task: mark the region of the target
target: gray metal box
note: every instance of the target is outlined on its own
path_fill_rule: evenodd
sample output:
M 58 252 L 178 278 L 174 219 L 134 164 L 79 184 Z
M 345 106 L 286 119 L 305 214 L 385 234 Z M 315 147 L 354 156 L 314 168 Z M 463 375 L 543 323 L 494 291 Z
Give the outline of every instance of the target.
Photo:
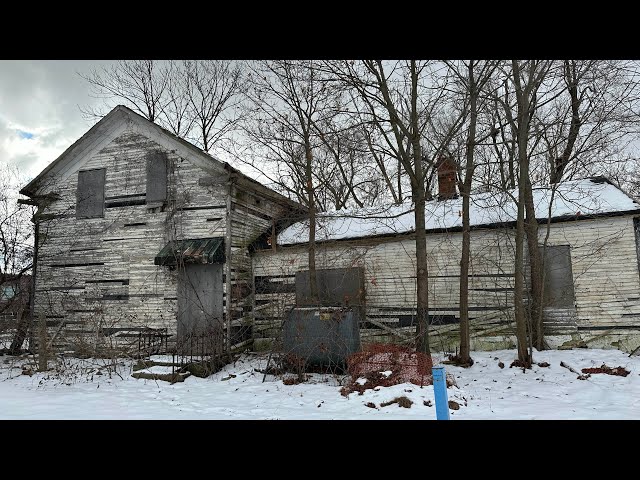
M 283 327 L 283 342 L 284 354 L 291 354 L 304 358 L 308 364 L 319 365 L 334 365 L 341 364 L 345 361 L 347 356 L 360 350 L 360 341 L 359 322 L 363 314 L 361 308 L 302 308 L 298 307 L 291 310 L 286 317 Z

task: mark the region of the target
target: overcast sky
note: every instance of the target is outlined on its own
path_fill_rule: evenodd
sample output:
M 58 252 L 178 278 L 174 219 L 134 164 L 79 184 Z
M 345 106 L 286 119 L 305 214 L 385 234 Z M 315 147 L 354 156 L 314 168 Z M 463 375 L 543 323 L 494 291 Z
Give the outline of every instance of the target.
M 50 60 L 9 61 L 1 60 L 0 65 L 0 164 L 17 164 L 25 176 L 33 178 L 47 165 L 51 162 L 90 128 L 93 123 L 84 119 L 78 106 L 85 106 L 98 101 L 89 96 L 89 86 L 76 72 L 88 72 L 91 68 L 107 65 L 110 61 Z

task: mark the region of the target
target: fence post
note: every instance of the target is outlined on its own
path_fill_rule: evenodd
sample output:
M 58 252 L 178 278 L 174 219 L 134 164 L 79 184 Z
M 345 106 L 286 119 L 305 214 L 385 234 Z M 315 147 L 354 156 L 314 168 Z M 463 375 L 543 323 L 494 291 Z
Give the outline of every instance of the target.
M 446 382 L 446 373 L 443 366 L 435 366 L 432 368 L 436 413 L 436 420 L 450 420 L 447 391 Z

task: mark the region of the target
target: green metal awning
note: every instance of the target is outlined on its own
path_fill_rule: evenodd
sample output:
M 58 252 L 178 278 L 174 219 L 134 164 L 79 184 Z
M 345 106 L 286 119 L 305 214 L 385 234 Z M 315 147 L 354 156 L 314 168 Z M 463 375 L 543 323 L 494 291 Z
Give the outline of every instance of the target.
M 175 266 L 179 263 L 195 263 L 204 264 L 225 263 L 224 242 L 224 237 L 211 237 L 213 238 L 189 239 L 179 240 L 170 242 L 155 256 L 154 265 Z

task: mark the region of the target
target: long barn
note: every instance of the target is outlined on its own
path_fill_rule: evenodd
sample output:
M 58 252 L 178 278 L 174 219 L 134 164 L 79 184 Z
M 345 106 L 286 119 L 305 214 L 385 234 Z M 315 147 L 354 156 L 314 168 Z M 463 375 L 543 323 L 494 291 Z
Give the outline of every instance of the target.
M 604 178 L 590 178 L 534 189 L 536 215 L 540 223 L 539 243 L 545 252 L 545 279 L 544 326 L 549 347 L 589 346 L 633 350 L 640 344 L 640 205 Z M 342 287 L 335 279 L 337 267 L 345 275 L 354 270 L 364 271 L 366 321 L 361 326 L 362 342 L 409 341 L 415 332 L 416 301 L 415 226 L 411 204 L 321 214 L 317 226 L 316 264 L 320 271 L 319 284 L 323 275 L 332 275 L 334 288 L 352 289 L 348 281 Z M 515 346 L 514 299 L 514 253 L 517 192 L 475 194 L 471 200 L 471 254 L 469 284 L 469 303 L 472 349 L 510 348 Z M 462 200 L 458 198 L 429 201 L 426 213 L 431 344 L 435 350 L 454 351 L 458 342 L 460 265 L 462 236 Z M 277 248 L 258 250 L 253 257 L 253 269 L 256 282 L 256 307 L 254 331 L 258 344 L 267 344 L 276 336 L 282 315 L 295 304 L 296 273 L 307 269 L 308 222 L 303 220 L 287 228 L 277 238 Z M 449 188 L 445 171 L 440 171 L 440 182 Z

